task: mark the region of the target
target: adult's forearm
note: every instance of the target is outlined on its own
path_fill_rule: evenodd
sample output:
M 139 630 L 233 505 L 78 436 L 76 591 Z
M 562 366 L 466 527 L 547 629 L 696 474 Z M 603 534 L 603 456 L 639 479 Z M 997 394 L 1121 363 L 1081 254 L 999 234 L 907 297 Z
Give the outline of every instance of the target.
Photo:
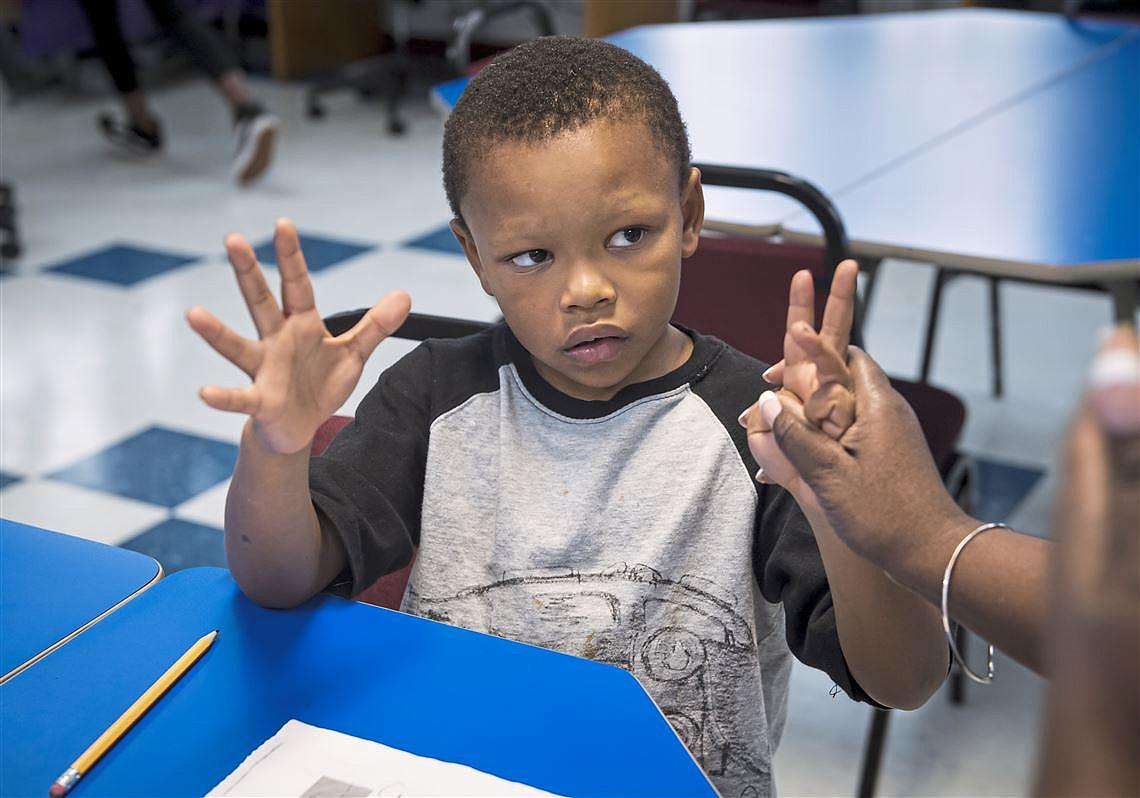
M 1041 673 L 1041 642 L 1046 613 L 1052 545 L 1049 541 L 998 527 L 983 533 L 968 544 L 959 556 L 952 575 L 949 608 L 952 618 L 1036 672 Z M 934 534 L 923 533 L 921 546 L 899 558 L 881 563 L 894 579 L 914 591 L 935 607 L 940 607 L 943 576 L 953 550 L 980 522 L 962 513 L 941 523 Z
M 339 544 L 323 533 L 310 497 L 308 485 L 308 450 L 288 455 L 277 454 L 265 448 L 254 433 L 251 420 L 245 426 L 238 460 L 226 501 L 225 544 L 230 570 L 243 592 L 258 604 L 274 607 L 290 607 L 301 603 L 323 589 L 343 567 L 344 556 Z
M 884 571 L 851 551 L 838 537 L 821 511 L 805 508 L 805 513 L 813 528 L 828 577 L 834 604 L 838 634 L 849 669 L 860 686 L 875 700 L 885 705 L 901 709 L 913 709 L 925 703 L 943 681 L 948 669 L 948 651 L 940 626 L 938 612 L 920 597 L 890 579 Z

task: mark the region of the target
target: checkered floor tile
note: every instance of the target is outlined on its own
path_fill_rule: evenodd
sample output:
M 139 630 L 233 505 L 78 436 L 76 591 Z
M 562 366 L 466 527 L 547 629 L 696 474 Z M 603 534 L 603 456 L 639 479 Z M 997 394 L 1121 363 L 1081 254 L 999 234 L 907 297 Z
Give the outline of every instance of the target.
M 145 554 L 159 561 L 167 574 L 186 568 L 207 566 L 226 567 L 223 531 L 215 527 L 208 526 L 177 518 L 168 518 L 120 545 L 126 548 Z
M 51 266 L 45 271 L 90 279 L 123 286 L 130 286 L 200 260 L 202 256 L 158 250 L 131 245 L 119 244 L 105 247 L 87 254 Z
M 463 250 L 449 226 L 444 226 L 410 241 L 405 242 L 403 246 L 441 252 L 463 256 Z
M 124 441 L 51 475 L 54 479 L 169 508 L 176 506 L 229 477 L 236 462 L 238 447 L 233 444 L 158 427 L 151 427 Z
M 367 244 L 305 234 L 299 234 L 300 244 L 309 271 L 315 273 L 337 265 L 351 258 L 376 248 L 375 244 Z M 255 247 L 255 253 L 258 259 L 263 265 L 272 266 L 276 265 L 276 255 L 272 237 Z

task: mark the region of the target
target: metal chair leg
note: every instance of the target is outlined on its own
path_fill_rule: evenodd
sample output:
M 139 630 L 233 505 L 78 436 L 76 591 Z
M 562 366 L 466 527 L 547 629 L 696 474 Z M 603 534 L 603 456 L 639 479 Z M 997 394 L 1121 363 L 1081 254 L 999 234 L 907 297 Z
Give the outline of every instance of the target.
M 960 667 L 954 666 L 950 675 L 950 702 L 954 705 L 961 705 L 965 704 L 967 682 L 965 674 Z M 959 624 L 955 631 L 955 643 L 961 656 L 968 662 L 967 646 L 969 638 L 967 630 Z
M 997 277 L 990 277 L 989 282 L 989 295 L 991 330 L 992 382 L 992 393 L 995 398 L 1001 397 L 1003 393 L 1003 377 L 1002 344 L 999 281 Z
M 890 710 L 873 708 L 869 727 L 857 793 L 858 798 L 872 798 L 875 792 L 884 749 L 890 715 Z
M 919 381 L 924 383 L 928 382 L 936 334 L 942 296 L 945 284 L 949 277 L 943 269 L 937 269 L 935 281 L 932 292 L 925 336 Z

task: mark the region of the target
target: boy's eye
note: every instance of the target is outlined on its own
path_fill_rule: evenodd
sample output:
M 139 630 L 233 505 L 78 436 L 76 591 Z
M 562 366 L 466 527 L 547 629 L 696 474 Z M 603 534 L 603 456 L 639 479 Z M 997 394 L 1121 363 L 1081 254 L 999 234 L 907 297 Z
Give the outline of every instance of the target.
M 608 246 L 619 248 L 630 247 L 640 242 L 646 232 L 645 228 L 637 227 L 629 227 L 621 230 L 615 233 L 608 242 Z
M 550 254 L 547 250 L 539 249 L 533 249 L 510 258 L 510 262 L 519 267 L 531 267 L 543 264 L 549 260 Z

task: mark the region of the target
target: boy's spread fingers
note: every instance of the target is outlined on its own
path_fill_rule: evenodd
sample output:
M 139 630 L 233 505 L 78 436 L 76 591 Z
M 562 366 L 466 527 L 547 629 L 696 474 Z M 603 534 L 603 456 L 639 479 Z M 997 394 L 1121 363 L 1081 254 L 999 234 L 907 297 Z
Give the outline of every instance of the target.
M 277 330 L 282 322 L 283 318 L 274 295 L 270 289 L 252 248 L 242 235 L 232 234 L 225 238 L 225 246 L 228 258 L 234 270 L 238 285 L 259 335 L 263 338 Z
M 405 322 L 411 307 L 411 298 L 405 291 L 393 291 L 381 298 L 350 331 L 345 334 L 349 344 L 356 352 L 362 361 L 366 359 L 381 341 L 393 334 Z
M 785 361 L 790 365 L 797 365 L 802 359 L 802 352 L 795 344 L 789 333 L 798 322 L 804 322 L 810 326 L 814 326 L 814 287 L 811 274 L 808 270 L 801 270 L 794 275 L 789 289 L 789 298 L 784 346 Z
M 192 329 L 216 351 L 252 378 L 260 362 L 260 351 L 258 345 L 240 336 L 231 330 L 206 309 L 201 307 L 194 307 L 187 312 L 186 317 Z
M 820 333 L 824 340 L 840 352 L 844 352 L 849 342 L 851 329 L 853 324 L 858 270 L 857 262 L 849 259 L 840 263 L 836 268 L 824 312 Z
M 254 416 L 259 408 L 260 402 L 256 389 L 252 387 L 241 389 L 223 388 L 215 386 L 206 386 L 201 389 L 199 393 L 201 399 L 209 406 L 215 409 L 228 412 L 236 412 Z
M 276 223 L 274 241 L 278 267 L 280 273 L 283 310 L 286 316 L 315 309 L 315 301 L 311 282 L 294 224 L 289 219 L 279 219 Z

